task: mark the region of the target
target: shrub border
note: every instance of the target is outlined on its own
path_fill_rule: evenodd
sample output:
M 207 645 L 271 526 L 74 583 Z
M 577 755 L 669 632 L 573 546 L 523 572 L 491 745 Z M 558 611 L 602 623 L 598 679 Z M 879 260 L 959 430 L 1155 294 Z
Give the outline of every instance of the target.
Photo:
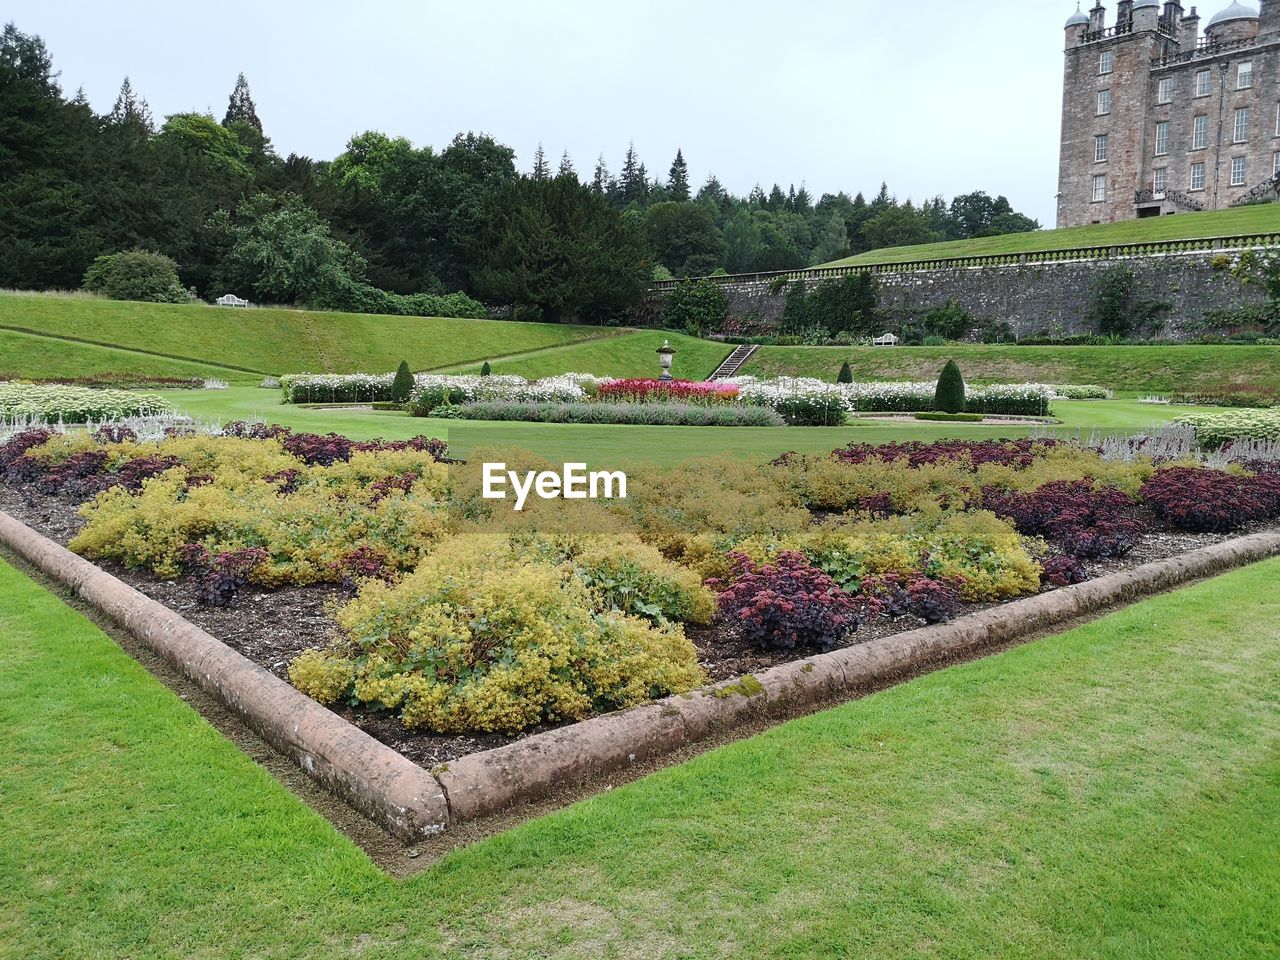
M 607 714 L 442 764 L 428 772 L 345 721 L 159 603 L 0 511 L 0 541 L 118 624 L 224 703 L 277 749 L 300 764 L 303 770 L 404 840 L 414 840 L 441 833 L 452 824 L 478 819 L 726 732 L 746 722 L 787 717 L 863 691 L 933 663 L 1013 641 L 1066 621 L 1236 567 L 1280 555 L 1280 528 L 1244 536 L 930 626 L 835 650 L 620 712 Z

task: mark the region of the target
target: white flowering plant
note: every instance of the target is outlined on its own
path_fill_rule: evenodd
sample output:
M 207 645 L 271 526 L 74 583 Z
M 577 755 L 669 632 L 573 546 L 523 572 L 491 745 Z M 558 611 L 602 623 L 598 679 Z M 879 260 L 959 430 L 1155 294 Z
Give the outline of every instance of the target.
M 167 412 L 171 407 L 160 395 L 112 389 L 94 389 L 70 385 L 0 382 L 0 418 L 11 420 L 22 418 L 35 418 L 54 423 L 82 423 L 92 420 L 107 420 L 133 416 L 146 416 Z

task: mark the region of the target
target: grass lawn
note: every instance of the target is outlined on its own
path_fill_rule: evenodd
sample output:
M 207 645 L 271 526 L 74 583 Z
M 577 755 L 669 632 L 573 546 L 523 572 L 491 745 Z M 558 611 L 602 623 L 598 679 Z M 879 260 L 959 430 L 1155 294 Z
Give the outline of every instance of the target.
M 260 381 L 261 375 L 205 363 L 159 357 L 128 349 L 87 344 L 0 329 L 0 377 L 14 376 L 47 379 L 72 378 L 118 372 L 155 377 L 215 378 L 244 383 Z
M 711 375 L 733 350 L 732 346 L 668 331 L 651 330 L 629 333 L 613 338 L 595 340 L 491 362 L 493 374 L 517 374 L 533 380 L 569 372 L 619 377 L 655 377 L 659 371 L 656 350 L 669 340 L 675 351 L 672 372 L 675 378 L 701 380 Z M 450 372 L 479 373 L 481 364 L 467 364 Z
M 236 309 L 197 305 L 174 305 L 113 301 L 91 298 L 0 293 L 0 329 L 18 328 L 55 337 L 68 337 L 142 352 L 138 357 L 121 357 L 122 371 L 136 372 L 148 353 L 248 370 L 260 374 L 298 372 L 390 372 L 405 358 L 414 369 L 428 369 L 618 334 L 617 330 L 597 327 L 476 320 L 386 316 L 284 309 Z M 0 357 L 0 372 L 50 377 L 48 358 L 27 350 Z M 51 366 L 80 370 L 70 359 Z
M 883 263 L 942 258 L 996 255 L 1091 246 L 1245 234 L 1280 230 L 1280 207 L 1272 203 L 1253 206 L 1197 213 L 1182 213 L 1172 216 L 1005 235 L 994 237 L 881 249 L 832 262 L 823 266 Z
M 0 569 L 0 956 L 54 958 L 553 957 L 608 958 L 1009 957 L 1116 960 L 1275 958 L 1280 946 L 1280 699 L 1280 561 L 1271 561 L 1136 606 L 1070 632 L 931 675 L 720 749 L 454 853 L 407 881 L 393 881 L 75 612 L 5 564 Z
M 414 418 L 400 413 L 323 408 L 312 409 L 279 403 L 279 391 L 238 385 L 219 391 L 162 391 L 176 409 L 202 420 L 224 422 L 236 419 L 259 419 L 308 432 L 337 432 L 355 439 L 403 439 L 422 434 L 448 439 L 455 454 L 466 456 L 477 447 L 525 447 L 554 462 L 581 461 L 596 465 L 641 461 L 669 463 L 724 453 L 767 459 L 789 450 L 821 454 L 854 440 L 877 443 L 908 439 L 932 440 L 947 437 L 983 438 L 1024 436 L 1028 427 L 943 423 L 860 420 L 835 428 L 728 428 L 554 424 Z M 1139 431 L 1183 413 L 1211 408 L 1152 406 L 1129 400 L 1105 401 L 1059 401 L 1053 406 L 1064 431 Z
M 956 359 L 967 379 L 976 382 L 1026 382 L 1096 384 L 1131 393 L 1161 393 L 1229 388 L 1275 389 L 1280 382 L 1280 347 L 1244 345 L 1092 346 L 1070 347 L 954 344 L 940 347 L 796 347 L 762 346 L 741 371 L 754 376 L 800 375 L 834 380 L 842 362 L 848 361 L 856 380 L 934 380 L 947 359 Z

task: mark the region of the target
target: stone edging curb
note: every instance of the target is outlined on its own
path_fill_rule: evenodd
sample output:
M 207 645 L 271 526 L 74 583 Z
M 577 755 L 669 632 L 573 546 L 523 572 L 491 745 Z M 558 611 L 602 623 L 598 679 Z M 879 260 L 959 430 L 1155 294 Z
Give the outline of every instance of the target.
M 450 824 L 477 819 L 644 760 L 656 758 L 750 720 L 786 717 L 893 679 L 929 663 L 1012 641 L 1050 626 L 1195 579 L 1280 554 L 1280 529 L 1252 534 L 935 625 L 851 646 L 620 712 L 607 714 L 452 761 L 428 772 L 339 717 L 159 603 L 0 511 L 0 541 L 117 623 L 229 707 L 275 748 L 299 763 L 306 772 L 403 839 L 413 840 L 443 832 Z
M 439 784 L 430 773 L 338 716 L 159 603 L 0 511 L 0 541 L 111 619 L 224 704 L 273 747 L 296 762 L 307 773 L 402 839 L 417 839 L 445 831 L 448 823 L 448 806 Z

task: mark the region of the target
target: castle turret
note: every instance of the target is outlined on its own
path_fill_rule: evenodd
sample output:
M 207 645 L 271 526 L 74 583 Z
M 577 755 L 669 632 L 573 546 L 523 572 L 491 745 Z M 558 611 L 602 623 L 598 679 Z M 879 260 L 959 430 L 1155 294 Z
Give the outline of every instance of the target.
M 1258 11 L 1235 0 L 1229 6 L 1213 16 L 1206 26 L 1206 36 L 1215 41 L 1226 41 L 1245 40 L 1258 35 L 1260 22 Z
M 1066 43 L 1068 47 L 1079 45 L 1090 28 L 1091 23 L 1090 17 L 1081 10 L 1078 2 L 1076 11 L 1065 23 L 1066 37 Z

